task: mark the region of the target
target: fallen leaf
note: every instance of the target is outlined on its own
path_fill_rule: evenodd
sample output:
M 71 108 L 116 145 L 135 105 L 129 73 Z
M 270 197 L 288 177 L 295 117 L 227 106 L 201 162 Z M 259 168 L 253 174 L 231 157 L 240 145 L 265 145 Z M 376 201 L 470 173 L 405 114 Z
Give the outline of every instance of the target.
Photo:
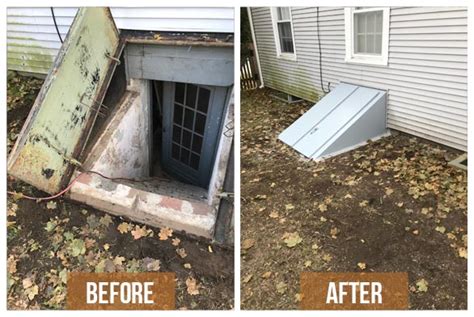
M 265 279 L 269 278 L 272 274 L 273 273 L 269 271 L 264 273 L 260 276 Z
M 12 255 L 10 255 L 7 260 L 7 263 L 8 273 L 12 274 L 17 272 L 17 264 L 18 260 Z
M 467 249 L 463 247 L 462 247 L 458 249 L 458 253 L 459 257 L 467 259 Z
M 366 263 L 362 262 L 358 262 L 360 263 L 357 263 L 357 265 L 361 270 L 365 270 L 366 268 Z
M 141 238 L 146 236 L 147 235 L 147 231 L 145 226 L 141 227 L 137 225 L 136 225 L 134 230 L 131 231 L 131 233 L 134 239 L 137 240 Z
M 302 239 L 297 232 L 295 232 L 293 233 L 286 234 L 282 237 L 284 238 L 284 242 L 286 243 L 287 247 L 291 248 L 296 246 L 297 245 L 302 242 Z
M 284 294 L 286 292 L 287 288 L 287 284 L 283 282 L 279 282 L 276 286 L 277 292 L 281 294 Z
M 318 209 L 322 212 L 328 211 L 327 210 L 327 205 L 323 203 L 321 203 L 320 205 L 319 203 Z
M 103 245 L 104 250 L 107 251 L 108 251 L 110 247 L 111 246 L 107 243 Z
M 111 224 L 113 223 L 112 217 L 109 215 L 107 214 L 102 217 L 101 217 L 99 222 L 106 227 L 107 227 Z
M 416 283 L 417 292 L 427 292 L 428 288 L 428 283 L 425 279 L 421 279 L 416 282 Z
M 178 246 L 180 244 L 181 240 L 179 238 L 176 238 L 172 239 L 172 245 L 174 246 Z
M 53 201 L 49 201 L 46 205 L 46 208 L 49 209 L 56 209 L 57 207 L 57 203 Z
M 16 203 L 13 203 L 9 204 L 7 211 L 7 216 L 15 217 L 16 215 L 16 213 L 18 209 L 18 205 Z
M 83 240 L 79 239 L 73 239 L 69 247 L 72 256 L 76 257 L 80 255 L 85 254 L 86 250 L 85 243 Z
M 437 226 L 435 229 L 436 231 L 442 233 L 442 234 L 445 233 L 446 229 L 444 226 Z
M 323 261 L 328 262 L 330 262 L 332 260 L 332 256 L 326 253 L 326 255 L 325 253 L 322 257 Z
M 391 188 L 386 188 L 385 193 L 388 197 L 389 196 L 395 191 Z
M 185 258 L 187 255 L 186 250 L 183 248 L 180 248 L 176 249 L 177 254 L 182 258 Z
M 252 279 L 253 275 L 254 274 L 248 274 L 244 279 L 243 277 L 243 282 L 246 283 L 247 283 Z
M 193 295 L 198 295 L 199 293 L 199 286 L 196 280 L 192 277 L 188 277 L 186 281 L 187 290 L 188 294 Z
M 168 238 L 172 236 L 173 230 L 165 227 L 166 228 L 161 228 L 159 234 L 159 239 L 162 240 L 168 240 Z
M 255 240 L 253 239 L 245 239 L 242 243 L 242 249 L 247 250 L 254 246 L 255 242 Z
M 287 211 L 292 210 L 295 208 L 293 204 L 287 204 L 286 203 L 285 208 Z
M 364 207 L 368 205 L 368 201 L 366 200 L 364 200 L 360 202 L 359 205 L 360 207 Z
M 189 269 L 193 268 L 192 267 L 190 263 L 185 263 L 184 266 L 184 268 Z
M 121 256 L 116 256 L 113 261 L 114 264 L 120 266 L 122 265 L 125 260 L 125 257 Z
M 213 250 L 211 246 L 209 244 L 208 247 L 208 251 L 211 253 L 213 253 Z
M 333 239 L 336 239 L 338 234 L 340 233 L 340 229 L 336 228 L 338 227 L 333 227 L 332 229 L 331 227 L 330 234 Z
M 306 262 L 305 260 L 304 266 L 306 267 L 310 267 L 312 265 L 312 261 L 308 260 Z
M 273 211 L 269 214 L 270 219 L 271 218 L 278 218 L 278 216 L 279 216 L 277 212 Z
M 143 259 L 144 268 L 148 271 L 159 271 L 161 263 L 160 260 L 147 257 Z
M 123 222 L 120 224 L 119 224 L 117 228 L 120 233 L 123 234 L 127 233 L 130 229 L 131 225 L 129 223 Z
M 31 287 L 26 289 L 25 292 L 25 296 L 26 294 L 29 300 L 33 300 L 36 295 L 38 295 L 39 291 L 39 289 L 38 285 L 34 285 Z

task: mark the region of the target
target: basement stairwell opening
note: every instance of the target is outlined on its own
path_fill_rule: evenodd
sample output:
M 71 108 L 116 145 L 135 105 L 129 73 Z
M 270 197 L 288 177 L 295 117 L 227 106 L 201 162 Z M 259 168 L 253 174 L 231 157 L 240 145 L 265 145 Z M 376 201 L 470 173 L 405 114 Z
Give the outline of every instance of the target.
M 70 198 L 116 215 L 157 227 L 165 227 L 212 239 L 216 230 L 217 215 L 222 205 L 220 199 L 230 193 L 224 189 L 233 139 L 227 130 L 233 121 L 233 36 L 229 34 L 215 34 L 118 31 L 107 8 L 82 8 L 78 13 L 10 155 L 8 163 L 8 173 L 52 195 L 66 193 Z M 94 33 L 87 31 L 93 25 L 100 25 Z

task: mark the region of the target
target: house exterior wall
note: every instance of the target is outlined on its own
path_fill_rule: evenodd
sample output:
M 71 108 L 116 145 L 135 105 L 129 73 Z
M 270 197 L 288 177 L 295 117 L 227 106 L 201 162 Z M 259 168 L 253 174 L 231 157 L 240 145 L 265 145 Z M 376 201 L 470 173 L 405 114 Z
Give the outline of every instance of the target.
M 451 7 L 423 7 L 415 8 L 395 7 L 390 9 L 390 18 L 388 58 L 388 66 L 382 66 L 351 64 L 345 62 L 345 23 L 344 8 L 320 7 L 319 18 L 322 59 L 323 85 L 326 90 L 329 81 L 331 87 L 340 82 L 344 82 L 388 90 L 387 107 L 387 127 L 418 136 L 462 150 L 467 150 L 467 8 Z M 317 22 L 316 7 L 292 7 L 291 11 L 294 33 L 296 57 L 295 61 L 277 58 L 270 8 L 257 7 L 251 9 L 252 18 L 264 85 L 307 100 L 316 101 L 322 94 L 319 72 L 320 68 L 317 37 Z
M 34 7 L 16 8 L 7 8 L 7 35 L 8 57 L 8 69 L 33 73 L 46 74 L 59 50 L 61 43 L 57 34 L 49 7 Z M 151 8 L 116 8 L 110 8 L 117 27 L 123 29 L 162 31 L 234 33 L 234 9 L 232 8 L 179 8 L 173 7 Z M 62 37 L 64 40 L 78 8 L 54 8 L 57 24 Z

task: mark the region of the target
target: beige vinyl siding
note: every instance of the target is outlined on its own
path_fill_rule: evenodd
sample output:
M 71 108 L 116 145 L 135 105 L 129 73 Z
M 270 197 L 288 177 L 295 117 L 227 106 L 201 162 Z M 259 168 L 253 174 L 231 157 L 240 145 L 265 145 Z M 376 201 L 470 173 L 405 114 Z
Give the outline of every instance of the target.
M 49 7 L 9 7 L 7 11 L 7 59 L 8 69 L 41 74 L 47 74 L 60 47 L 61 43 L 57 34 Z M 232 7 L 220 8 L 205 8 L 153 7 L 149 8 L 113 7 L 111 11 L 118 28 L 125 29 L 188 32 L 210 32 L 233 33 L 234 27 L 234 11 Z M 64 40 L 71 24 L 78 8 L 65 8 L 55 7 L 54 10 L 59 30 Z
M 333 88 L 338 82 L 345 82 L 388 90 L 387 121 L 388 127 L 412 134 L 462 150 L 467 150 L 467 8 L 452 7 L 390 8 L 389 54 L 388 66 L 381 66 L 350 64 L 345 62 L 345 31 L 344 8 L 335 8 L 321 7 L 319 24 L 321 41 L 324 89 L 327 89 L 328 81 Z M 277 59 L 269 8 L 251 8 L 253 23 L 265 87 L 267 86 L 314 102 L 322 94 L 319 76 L 319 59 L 317 37 L 316 7 L 292 7 L 292 13 L 297 61 Z

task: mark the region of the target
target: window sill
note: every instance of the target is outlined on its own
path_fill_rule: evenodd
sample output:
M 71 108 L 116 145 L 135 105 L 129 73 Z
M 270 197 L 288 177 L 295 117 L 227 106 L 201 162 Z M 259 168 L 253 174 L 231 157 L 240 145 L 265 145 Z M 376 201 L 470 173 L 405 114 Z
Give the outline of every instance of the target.
M 277 55 L 277 58 L 291 61 L 296 61 L 297 59 L 296 54 L 286 53 L 281 53 Z
M 354 64 L 371 65 L 382 66 L 387 66 L 388 64 L 388 59 L 381 57 L 353 57 L 351 58 L 346 58 L 344 62 Z

